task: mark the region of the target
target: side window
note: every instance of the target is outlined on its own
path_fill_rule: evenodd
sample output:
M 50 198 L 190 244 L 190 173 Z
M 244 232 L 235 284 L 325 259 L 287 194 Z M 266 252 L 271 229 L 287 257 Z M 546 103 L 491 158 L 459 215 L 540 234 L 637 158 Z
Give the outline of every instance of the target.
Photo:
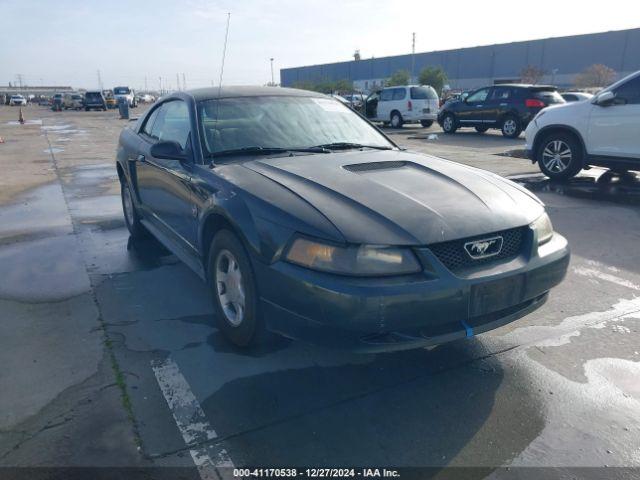
M 176 141 L 184 150 L 187 146 L 191 129 L 188 107 L 186 103 L 180 100 L 175 100 L 163 104 L 160 108 L 160 112 L 152 128 L 151 136 L 162 141 Z
M 576 101 L 579 99 L 575 96 L 577 95 L 570 94 L 566 94 L 562 97 L 568 102 L 572 101 Z
M 395 88 L 397 89 L 393 89 L 393 93 L 392 100 L 402 100 L 405 98 L 406 94 L 406 89 L 404 88 Z
M 475 92 L 467 97 L 467 102 L 471 103 L 476 102 L 481 102 L 485 101 L 487 97 L 489 92 L 489 88 L 485 88 Z
M 162 107 L 159 107 L 154 110 L 146 120 L 141 132 L 142 133 L 148 136 L 152 137 L 152 129 L 159 112 Z
M 508 102 L 512 97 L 512 89 L 507 87 L 494 87 L 491 95 L 490 100 L 498 102 Z
M 640 104 L 640 75 L 628 81 L 614 90 L 615 96 L 614 104 Z
M 388 101 L 392 100 L 393 96 L 393 93 L 394 89 L 386 89 L 382 91 L 380 97 L 380 101 Z

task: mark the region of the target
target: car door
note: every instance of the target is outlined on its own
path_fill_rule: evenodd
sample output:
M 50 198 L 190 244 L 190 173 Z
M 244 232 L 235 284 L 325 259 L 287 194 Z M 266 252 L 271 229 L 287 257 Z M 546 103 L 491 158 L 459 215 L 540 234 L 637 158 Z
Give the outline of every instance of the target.
M 377 109 L 379 101 L 380 92 L 373 92 L 366 98 L 365 103 L 365 114 L 367 118 L 374 120 L 377 118 Z
M 392 111 L 397 110 L 404 117 L 408 116 L 407 90 L 405 87 L 398 87 L 393 89 L 392 90 L 392 99 L 389 103 L 389 118 Z
M 459 123 L 463 126 L 469 126 L 482 124 L 484 121 L 485 110 L 487 107 L 486 103 L 491 89 L 489 86 L 478 90 L 470 94 L 462 104 L 460 110 L 456 113 Z
M 494 86 L 491 90 L 484 104 L 485 105 L 479 109 L 482 111 L 482 122 L 488 125 L 496 125 L 502 118 L 502 117 L 512 109 L 514 99 L 513 88 L 504 86 Z
M 615 157 L 640 158 L 640 142 L 637 138 L 640 134 L 640 75 L 631 79 L 613 90 L 615 96 L 613 102 L 607 105 L 591 104 L 591 114 L 589 120 L 588 134 L 586 139 L 588 154 Z
M 378 103 L 377 110 L 376 119 L 387 123 L 390 119 L 391 107 L 393 100 L 393 88 L 388 88 L 383 90 L 382 89 Z
M 173 99 L 162 104 L 154 110 L 141 130 L 140 152 L 136 162 L 138 193 L 144 209 L 157 227 L 172 237 L 195 248 L 196 242 L 196 220 L 197 211 L 193 205 L 191 179 L 193 167 L 193 158 L 191 140 L 192 125 L 188 106 L 183 100 Z M 151 152 L 151 148 L 156 142 L 175 141 L 192 160 L 155 158 Z

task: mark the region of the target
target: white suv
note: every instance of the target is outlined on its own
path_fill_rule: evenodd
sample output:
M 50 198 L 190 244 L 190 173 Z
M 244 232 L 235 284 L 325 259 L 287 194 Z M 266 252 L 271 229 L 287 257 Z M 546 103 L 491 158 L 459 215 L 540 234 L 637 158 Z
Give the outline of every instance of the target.
M 604 89 L 591 99 L 548 107 L 540 111 L 529 124 L 525 132 L 527 154 L 549 178 L 560 180 L 571 178 L 584 168 L 595 165 L 622 171 L 631 170 L 640 170 L 640 70 Z
M 370 95 L 366 100 L 366 115 L 370 120 L 382 122 L 396 128 L 400 128 L 405 123 L 419 123 L 424 127 L 430 127 L 437 118 L 439 106 L 439 100 L 436 91 L 430 86 L 409 85 L 402 86 L 387 87 Z

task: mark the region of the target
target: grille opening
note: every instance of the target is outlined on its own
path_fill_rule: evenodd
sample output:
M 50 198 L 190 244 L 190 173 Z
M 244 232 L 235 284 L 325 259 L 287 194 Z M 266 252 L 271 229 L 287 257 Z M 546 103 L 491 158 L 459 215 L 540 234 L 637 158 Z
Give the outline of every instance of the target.
M 394 169 L 401 168 L 407 165 L 407 162 L 403 161 L 385 161 L 381 162 L 373 162 L 356 164 L 348 165 L 343 166 L 343 168 L 349 171 L 354 172 L 362 172 L 379 170 L 390 169 Z
M 487 234 L 478 236 L 434 244 L 427 246 L 431 251 L 451 272 L 455 273 L 465 269 L 496 262 L 503 262 L 515 258 L 522 252 L 528 226 L 516 228 Z M 502 248 L 499 254 L 490 257 L 478 259 L 474 259 L 469 256 L 464 247 L 465 243 L 495 236 L 502 236 L 503 240 Z

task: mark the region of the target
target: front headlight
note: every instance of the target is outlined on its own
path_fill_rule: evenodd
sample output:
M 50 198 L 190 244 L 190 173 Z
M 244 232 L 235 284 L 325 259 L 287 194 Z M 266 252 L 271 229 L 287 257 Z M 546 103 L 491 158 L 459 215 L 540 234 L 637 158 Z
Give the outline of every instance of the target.
M 407 248 L 367 245 L 342 247 L 318 242 L 301 237 L 294 240 L 287 252 L 285 259 L 292 263 L 316 270 L 345 275 L 364 276 L 381 276 L 409 274 L 421 271 L 421 266 L 412 251 Z
M 551 222 L 547 214 L 544 213 L 530 225 L 533 229 L 537 231 L 538 241 L 538 245 L 543 244 L 550 240 L 553 235 L 553 227 Z

